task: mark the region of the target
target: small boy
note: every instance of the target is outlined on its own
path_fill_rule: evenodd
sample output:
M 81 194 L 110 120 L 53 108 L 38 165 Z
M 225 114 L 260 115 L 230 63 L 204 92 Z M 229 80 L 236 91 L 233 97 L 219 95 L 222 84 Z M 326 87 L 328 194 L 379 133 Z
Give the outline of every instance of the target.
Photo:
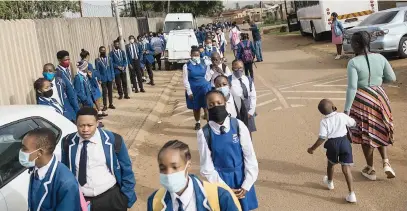
M 319 102 L 318 109 L 325 117 L 320 121 L 320 128 L 319 137 L 315 144 L 312 147 L 308 148 L 308 153 L 313 154 L 316 149 L 325 142 L 324 147 L 326 150 L 326 155 L 328 160 L 327 175 L 323 177 L 323 182 L 327 185 L 329 190 L 334 190 L 333 176 L 334 170 L 334 165 L 340 163 L 342 166 L 342 171 L 347 182 L 349 193 L 346 199 L 347 202 L 356 203 L 356 196 L 353 190 L 352 180 L 353 180 L 350 168 L 353 163 L 352 147 L 350 142 L 347 137 L 347 127 L 352 127 L 356 126 L 355 120 L 343 113 L 336 113 L 337 109 L 333 103 L 333 102 L 328 99 L 324 99 Z

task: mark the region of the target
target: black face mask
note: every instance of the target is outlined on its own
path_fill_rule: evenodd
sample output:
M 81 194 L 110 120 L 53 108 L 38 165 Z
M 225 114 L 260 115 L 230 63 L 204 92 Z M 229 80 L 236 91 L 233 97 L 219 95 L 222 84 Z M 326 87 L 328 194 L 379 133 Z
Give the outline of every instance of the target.
M 51 89 L 47 91 L 42 93 L 45 98 L 49 98 L 52 97 L 53 93 L 53 90 Z
M 229 115 L 226 109 L 226 106 L 224 105 L 220 105 L 222 106 L 216 106 L 210 109 L 208 109 L 209 115 L 209 120 L 214 122 L 219 123 L 223 122 L 228 115 Z
M 100 52 L 100 56 L 102 57 L 106 57 L 106 52 Z

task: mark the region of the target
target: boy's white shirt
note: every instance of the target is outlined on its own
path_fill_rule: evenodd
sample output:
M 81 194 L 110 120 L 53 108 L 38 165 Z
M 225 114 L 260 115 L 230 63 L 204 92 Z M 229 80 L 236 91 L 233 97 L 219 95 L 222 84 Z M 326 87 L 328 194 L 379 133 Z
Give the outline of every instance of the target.
M 324 116 L 320 123 L 319 138 L 326 139 L 342 137 L 346 135 L 347 135 L 347 127 L 352 127 L 356 126 L 356 124 L 355 120 L 344 113 L 332 112 L 331 114 Z
M 248 112 L 251 116 L 253 116 L 255 112 L 257 100 L 255 86 L 253 81 L 252 86 L 252 90 L 250 93 L 249 81 L 247 77 L 248 76 L 243 75 L 242 77 L 242 81 L 245 85 L 247 87 L 250 103 L 250 109 L 248 108 L 246 109 L 249 109 Z M 240 98 L 244 99 L 243 92 L 239 79 L 237 78 L 232 74 L 231 93 L 232 94 L 236 97 L 240 97 Z
M 189 63 L 185 63 L 183 67 L 183 79 L 184 87 L 187 92 L 187 94 L 188 96 L 192 94 L 193 94 L 191 88 L 188 78 L 188 71 L 187 64 Z M 207 68 L 205 76 L 205 79 L 208 81 L 210 81 L 211 77 L 210 70 L 209 72 L 208 68 Z M 196 63 L 190 60 L 190 62 L 191 62 L 195 65 Z
M 256 156 L 251 139 L 249 131 L 245 124 L 242 121 L 238 120 L 239 127 L 240 133 L 240 142 L 243 153 L 243 157 L 245 169 L 244 168 L 245 179 L 241 187 L 246 190 L 249 191 L 257 179 L 259 170 L 258 166 L 258 162 Z M 209 182 L 214 183 L 221 183 L 226 184 L 221 178 L 219 174 L 216 170 L 211 156 L 211 151 L 210 151 L 202 129 L 200 129 L 197 134 L 199 154 L 200 154 L 200 171 L 201 175 L 205 177 Z M 214 133 L 218 135 L 220 134 L 220 125 L 212 121 L 209 121 L 209 125 Z M 223 124 L 226 133 L 230 131 L 230 119 L 231 118 L 227 117 Z
M 221 74 L 217 72 L 217 71 L 210 68 L 210 65 L 209 65 L 206 67 L 210 70 L 208 70 L 211 76 L 211 83 L 212 87 L 215 87 L 214 82 L 215 79 Z M 225 64 L 226 66 L 225 71 L 226 72 L 222 75 L 229 76 L 232 74 L 231 71 L 227 65 Z M 223 70 L 222 68 L 222 64 L 224 63 L 221 63 L 217 66 L 222 70 Z

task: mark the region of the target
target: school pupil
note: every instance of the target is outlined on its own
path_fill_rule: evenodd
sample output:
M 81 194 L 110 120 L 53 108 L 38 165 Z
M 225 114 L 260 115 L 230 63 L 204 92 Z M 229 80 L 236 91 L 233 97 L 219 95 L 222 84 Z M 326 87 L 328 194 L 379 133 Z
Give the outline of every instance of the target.
M 205 41 L 205 45 L 204 52 L 202 54 L 204 59 L 206 60 L 210 60 L 210 57 L 211 59 L 213 53 L 218 52 L 218 49 L 217 48 L 213 46 L 213 42 L 212 38 L 207 37 Z
M 161 70 L 161 59 L 162 53 L 165 49 L 164 43 L 162 39 L 158 37 L 158 35 L 157 33 L 153 33 L 153 36 L 151 40 L 151 45 L 154 50 L 153 52 L 155 61 L 154 61 L 152 65 L 152 68 L 155 72 L 156 68 L 156 62 L 158 65 L 158 70 Z
M 195 131 L 201 128 L 200 119 L 201 109 L 204 109 L 204 118 L 207 118 L 207 107 L 205 99 L 205 94 L 211 90 L 210 77 L 208 73 L 207 67 L 203 59 L 200 58 L 199 50 L 194 45 L 191 50 L 191 57 L 190 61 L 186 63 L 183 67 L 183 81 L 186 92 L 186 100 L 187 108 L 193 110 L 194 117 L 196 122 L 195 127 Z
M 56 68 L 56 72 L 55 77 L 60 78 L 63 82 L 65 84 L 62 88 L 60 95 L 61 96 L 65 97 L 65 95 L 67 99 L 64 103 L 64 107 L 67 112 L 72 112 L 74 118 L 69 118 L 70 120 L 74 122 L 76 117 L 76 114 L 79 110 L 78 98 L 73 85 L 73 77 L 71 74 L 71 70 L 69 69 L 70 65 L 70 59 L 69 52 L 65 51 L 66 50 L 62 50 L 58 52 L 57 53 L 57 58 L 59 62 L 59 64 Z
M 342 167 L 342 171 L 345 177 L 348 187 L 349 192 L 345 200 L 353 204 L 357 201 L 355 193 L 353 190 L 353 180 L 350 167 L 353 165 L 353 157 L 351 144 L 347 137 L 347 127 L 352 127 L 356 126 L 356 121 L 344 113 L 338 113 L 336 108 L 332 101 L 328 99 L 322 99 L 318 105 L 318 109 L 324 116 L 320 123 L 320 128 L 319 137 L 315 144 L 307 150 L 309 154 L 313 154 L 316 149 L 325 142 L 324 147 L 326 150 L 326 156 L 328 160 L 327 176 L 324 176 L 323 181 L 327 186 L 330 191 L 334 189 L 333 175 L 334 171 L 334 165 L 340 163 Z
M 117 88 L 119 96 L 119 100 L 123 99 L 123 94 L 125 99 L 130 99 L 129 94 L 128 96 L 127 85 L 126 72 L 127 60 L 125 57 L 125 53 L 124 51 L 120 49 L 120 44 L 119 40 L 115 40 L 114 43 L 114 48 L 110 53 L 110 57 L 112 60 L 112 62 L 115 74 L 115 81 Z
M 255 117 L 257 115 L 255 111 L 256 107 L 257 100 L 255 87 L 254 83 L 250 77 L 243 75 L 243 62 L 239 60 L 232 61 L 232 70 L 233 74 L 228 77 L 229 83 L 231 86 L 231 92 L 234 97 L 243 99 L 245 106 L 247 110 L 248 124 L 248 128 L 251 133 L 256 131 Z
M 233 22 L 229 33 L 229 37 L 231 45 L 231 49 L 233 52 L 235 57 L 236 57 L 239 43 L 240 43 L 240 37 L 241 33 L 239 28 L 236 23 L 237 22 Z
M 239 43 L 237 51 L 236 59 L 240 60 L 244 63 L 244 67 L 245 75 L 252 78 L 252 80 L 254 80 L 253 67 L 253 62 L 256 54 L 255 53 L 255 48 L 253 44 L 249 39 L 249 35 L 246 33 L 242 33 L 242 41 Z
M 95 65 L 97 70 L 98 70 L 102 87 L 103 108 L 102 111 L 106 111 L 108 108 L 113 109 L 115 109 L 115 106 L 113 104 L 113 87 L 114 71 L 112 62 L 111 58 L 108 57 L 106 53 L 106 47 L 102 46 L 100 47 L 99 48 L 99 58 L 95 58 Z M 107 102 L 109 99 L 109 107 L 107 103 Z
M 253 147 L 249 131 L 245 124 L 236 118 L 230 117 L 226 109 L 226 100 L 223 94 L 219 91 L 213 90 L 206 95 L 209 115 L 209 121 L 197 134 L 199 154 L 200 154 L 200 169 L 201 175 L 205 177 L 210 183 L 223 183 L 229 186 L 234 192 L 239 201 L 243 211 L 253 210 L 258 208 L 258 204 L 254 184 L 257 179 L 259 170 L 256 156 Z
M 222 61 L 220 53 L 216 52 L 214 52 L 211 57 L 212 64 L 210 66 L 209 64 L 211 79 L 211 83 L 212 87 L 215 87 L 214 80 L 214 79 L 220 75 L 228 76 L 232 74 L 228 66 Z
M 243 99 L 239 97 L 234 97 L 230 92 L 230 86 L 229 82 L 228 77 L 222 75 L 217 76 L 214 81 L 216 90 L 220 91 L 225 96 L 226 100 L 226 109 L 230 116 L 236 118 L 240 120 L 247 126 L 248 126 L 248 119 L 247 110 Z
M 178 140 L 174 140 L 166 143 L 160 150 L 158 154 L 157 159 L 159 166 L 161 188 L 153 193 L 148 199 L 147 207 L 147 211 L 161 211 L 165 206 L 167 210 L 187 211 L 200 210 L 238 211 L 241 210 L 240 205 L 238 200 L 230 188 L 223 184 L 215 184 L 200 180 L 199 178 L 194 175 L 189 173 L 191 166 L 191 153 L 188 145 Z
M 133 84 L 133 89 L 135 93 L 138 93 L 140 88 L 140 92 L 145 92 L 143 85 L 142 74 L 141 62 L 142 58 L 142 50 L 140 45 L 133 35 L 129 35 L 129 42 L 130 42 L 126 47 L 129 64 L 130 75 L 132 86 Z
M 154 57 L 154 49 L 150 43 L 145 41 L 142 45 L 143 58 L 144 62 L 143 62 L 145 66 L 150 80 L 147 84 L 153 86 L 155 85 L 154 81 L 153 76 L 152 66 L 155 60 Z
M 52 97 L 53 95 L 53 91 L 51 82 L 44 78 L 38 78 L 34 83 L 34 87 L 36 95 L 37 103 L 39 105 L 45 105 L 50 106 L 54 108 L 56 112 L 61 113 L 59 114 L 64 115 L 64 112 L 63 107 L 56 99 Z
M 93 107 L 93 100 L 91 88 L 90 81 L 88 77 L 89 72 L 88 71 L 88 65 L 87 61 L 83 60 L 77 63 L 78 72 L 74 79 L 74 86 L 78 96 L 79 100 L 83 107 Z

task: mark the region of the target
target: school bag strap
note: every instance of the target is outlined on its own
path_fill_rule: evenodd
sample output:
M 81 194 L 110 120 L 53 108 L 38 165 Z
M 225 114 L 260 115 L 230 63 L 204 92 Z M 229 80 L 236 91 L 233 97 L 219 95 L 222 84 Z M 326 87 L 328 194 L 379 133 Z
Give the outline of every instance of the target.
M 212 130 L 209 124 L 207 124 L 202 128 L 205 139 L 207 143 L 208 148 L 211 152 L 212 137 L 211 132 Z M 235 128 L 237 132 L 237 135 L 240 139 L 240 130 L 237 118 L 229 117 L 231 121 L 231 128 Z
M 226 66 L 227 68 L 226 64 L 222 63 L 222 69 L 225 74 L 226 72 Z
M 120 153 L 123 142 L 123 139 L 119 134 L 112 132 L 115 140 L 114 145 L 114 149 L 116 154 L 118 155 Z
M 164 199 L 166 192 L 167 192 L 165 188 L 161 188 L 155 193 L 152 203 L 153 211 L 159 210 L 161 211 L 164 207 L 162 203 L 160 202 Z
M 251 93 L 252 91 L 253 80 L 249 77 L 247 77 L 249 82 L 249 89 Z M 229 75 L 228 77 L 228 81 L 231 86 L 232 83 L 232 75 Z

